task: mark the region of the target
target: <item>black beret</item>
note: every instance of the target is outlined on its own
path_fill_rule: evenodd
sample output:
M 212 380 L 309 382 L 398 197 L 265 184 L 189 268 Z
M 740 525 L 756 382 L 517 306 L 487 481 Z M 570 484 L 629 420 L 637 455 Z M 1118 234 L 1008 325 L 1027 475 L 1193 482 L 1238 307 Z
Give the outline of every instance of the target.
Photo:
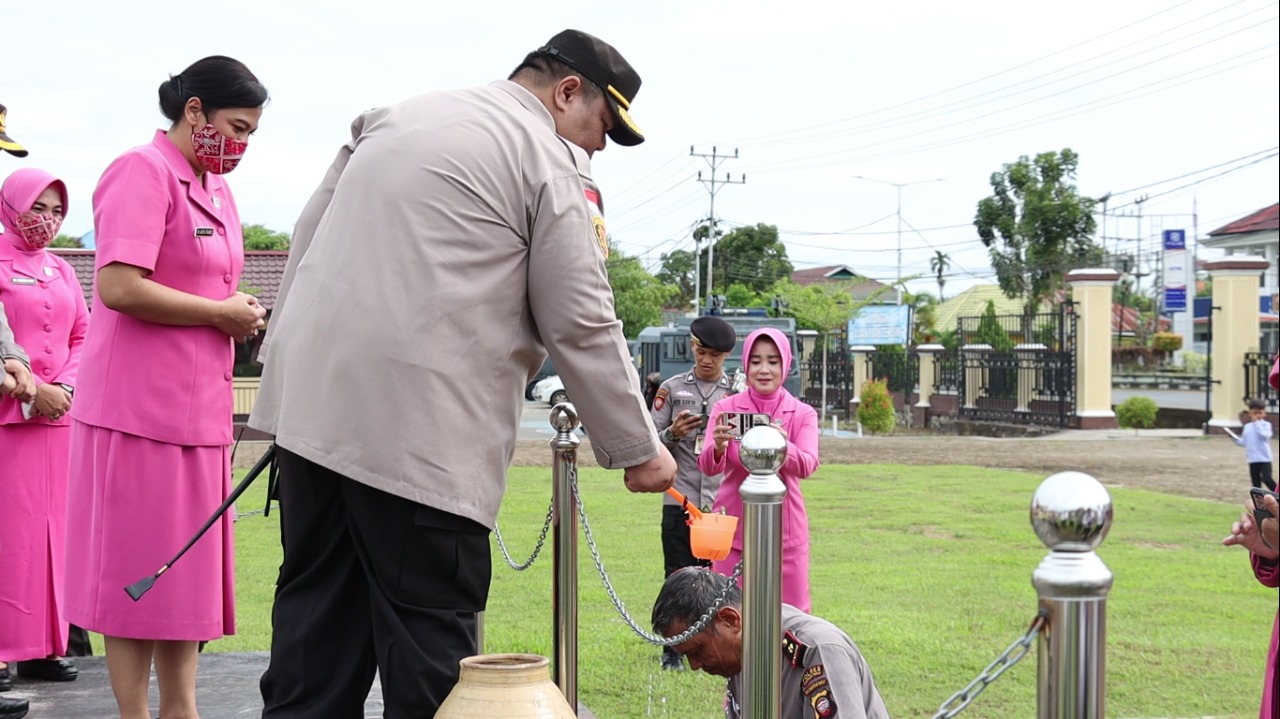
M 733 350 L 736 342 L 736 334 L 732 326 L 721 318 L 713 316 L 702 316 L 693 320 L 690 326 L 690 332 L 694 342 L 711 350 L 722 352 L 729 352 Z

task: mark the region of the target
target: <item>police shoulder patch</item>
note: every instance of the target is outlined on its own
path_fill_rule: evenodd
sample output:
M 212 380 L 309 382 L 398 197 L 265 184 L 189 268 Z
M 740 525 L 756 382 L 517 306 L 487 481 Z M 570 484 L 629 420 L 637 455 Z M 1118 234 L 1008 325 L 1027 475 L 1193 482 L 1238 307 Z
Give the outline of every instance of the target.
M 782 644 L 784 656 L 789 662 L 793 668 L 803 665 L 809 653 L 811 648 L 807 645 L 799 641 L 793 632 L 788 631 L 784 633 Z
M 653 410 L 660 410 L 665 406 L 668 395 L 668 391 L 664 386 L 657 391 L 654 399 L 653 406 Z
M 813 715 L 814 719 L 827 719 L 837 716 L 837 707 L 829 686 L 813 693 L 809 698 L 810 705 L 813 711 Z

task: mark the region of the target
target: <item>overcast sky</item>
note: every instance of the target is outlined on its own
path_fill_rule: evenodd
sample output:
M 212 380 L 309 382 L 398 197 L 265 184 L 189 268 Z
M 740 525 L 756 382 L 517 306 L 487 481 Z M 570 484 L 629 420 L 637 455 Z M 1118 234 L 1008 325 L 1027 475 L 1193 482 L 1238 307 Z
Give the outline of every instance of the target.
M 566 26 L 588 31 L 617 46 L 644 78 L 632 113 L 649 138 L 640 148 L 610 147 L 592 162 L 604 196 L 609 232 L 625 251 L 655 265 L 663 252 L 692 247 L 690 228 L 709 213 L 709 192 L 694 176 L 709 165 L 689 151 L 740 154 L 719 168 L 747 184 L 725 186 L 716 197 L 716 213 L 728 226 L 761 222 L 778 225 L 796 268 L 842 263 L 880 280 L 896 277 L 897 189 L 884 183 L 918 183 L 902 188 L 904 274 L 930 274 L 928 260 L 937 248 L 954 259 L 947 295 L 993 274 L 970 222 L 992 172 L 1021 155 L 1071 147 L 1081 155 L 1080 190 L 1094 197 L 1112 192 L 1111 209 L 1132 213 L 1135 196 L 1148 195 L 1140 228 L 1137 218 L 1107 220 L 1107 235 L 1156 242 L 1160 228 L 1191 227 L 1195 200 L 1201 234 L 1277 201 L 1277 139 L 1280 129 L 1276 1 L 1086 0 L 1063 4 L 1002 0 L 885 3 L 661 0 L 637 3 L 568 1 L 424 3 L 384 0 L 326 4 L 288 0 L 177 5 L 167 2 L 72 0 L 56 5 L 8 2 L 0 13 L 6 58 L 0 101 L 9 107 L 9 132 L 32 152 L 26 160 L 0 157 L 0 176 L 24 165 L 42 167 L 66 179 L 72 195 L 64 233 L 80 235 L 92 228 L 90 194 L 108 162 L 164 125 L 155 90 L 166 77 L 207 54 L 228 54 L 249 64 L 273 96 L 243 164 L 230 177 L 243 220 L 288 232 L 359 112 L 427 91 L 485 83 L 506 76 L 525 54 Z

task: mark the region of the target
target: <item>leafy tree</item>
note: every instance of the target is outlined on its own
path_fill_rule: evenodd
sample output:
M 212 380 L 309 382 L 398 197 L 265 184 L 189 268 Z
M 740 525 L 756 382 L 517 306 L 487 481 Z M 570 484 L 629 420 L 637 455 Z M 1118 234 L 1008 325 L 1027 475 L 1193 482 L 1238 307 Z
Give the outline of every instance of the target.
M 949 254 L 936 249 L 934 255 L 930 261 L 930 266 L 935 275 L 939 291 L 938 296 L 940 302 L 943 298 L 943 290 L 945 283 L 945 273 L 951 266 Z
M 864 299 L 854 300 L 852 293 L 855 283 L 849 281 L 817 284 L 800 287 L 787 279 L 774 284 L 773 294 L 786 303 L 786 314 L 795 318 L 798 329 L 812 329 L 823 333 L 827 356 L 834 350 L 832 346 L 832 335 L 845 329 L 863 307 L 877 302 L 890 287 L 882 287 Z M 821 407 L 821 422 L 826 420 L 826 395 L 828 362 L 824 360 L 823 369 Z
M 756 291 L 747 285 L 739 282 L 735 282 L 729 285 L 728 289 L 724 291 L 726 307 L 751 308 L 766 307 L 770 306 L 771 294 Z
M 662 310 L 677 292 L 675 288 L 660 281 L 646 270 L 639 258 L 626 255 L 610 241 L 610 252 L 605 264 L 613 291 L 616 315 L 623 323 L 623 330 L 626 337 L 633 338 L 646 327 L 661 324 Z
M 80 238 L 62 234 L 58 234 L 51 242 L 49 246 L 57 248 L 74 248 L 83 249 L 84 246 Z
M 260 224 L 242 225 L 245 250 L 253 250 L 257 251 L 266 250 L 284 251 L 289 249 L 291 238 L 289 233 L 273 231 Z
M 939 303 L 938 298 L 927 292 L 913 293 L 905 290 L 902 295 L 902 302 L 912 308 L 913 325 L 911 343 L 917 345 L 936 341 L 937 332 L 936 323 L 936 311 Z
M 1001 353 L 1007 353 L 1012 352 L 1014 345 L 1007 331 L 1001 326 L 997 317 L 994 301 L 988 300 L 985 310 L 979 321 L 978 327 L 973 338 L 973 344 L 983 344 L 991 346 L 994 352 Z
M 897 420 L 896 414 L 888 387 L 887 379 L 871 379 L 864 382 L 860 392 L 860 400 L 856 414 L 858 421 L 862 424 L 863 428 L 875 434 L 890 434 L 896 426 Z
M 714 249 L 714 261 L 713 287 L 726 287 L 734 283 L 742 283 L 756 292 L 767 292 L 778 280 L 789 278 L 794 269 L 788 258 L 785 246 L 779 239 L 777 227 L 772 225 L 758 224 L 754 226 L 740 226 L 717 239 Z M 705 267 L 706 252 L 705 248 L 699 256 L 699 267 Z M 710 233 L 704 225 L 695 231 L 695 237 L 700 230 L 703 237 Z
M 684 308 L 694 303 L 696 260 L 694 253 L 688 250 L 677 250 L 670 253 L 666 253 L 661 256 L 661 266 L 656 276 L 658 280 L 664 284 L 676 288 L 676 293 L 672 301 L 674 305 Z
M 1008 298 L 1024 300 L 1024 316 L 1028 325 L 1036 309 L 1060 287 L 1068 270 L 1101 263 L 1103 251 L 1091 239 L 1097 225 L 1092 214 L 1095 201 L 1079 194 L 1074 183 L 1079 160 L 1075 152 L 1068 148 L 1058 152 L 1041 153 L 1033 159 L 1023 156 L 990 177 L 993 194 L 978 203 L 974 223 L 982 242 L 987 248 L 1001 288 Z

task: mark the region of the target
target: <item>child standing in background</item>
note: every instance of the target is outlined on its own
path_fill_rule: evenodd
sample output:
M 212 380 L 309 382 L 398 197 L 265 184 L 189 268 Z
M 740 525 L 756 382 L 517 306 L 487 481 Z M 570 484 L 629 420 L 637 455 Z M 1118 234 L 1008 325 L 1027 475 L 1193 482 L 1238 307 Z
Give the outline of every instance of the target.
M 1253 399 L 1248 401 L 1249 422 L 1243 428 L 1239 436 L 1227 430 L 1237 444 L 1245 448 L 1252 486 L 1258 488 L 1265 486 L 1268 490 L 1275 491 L 1276 485 L 1272 475 L 1273 456 L 1269 443 L 1273 433 L 1272 427 L 1266 416 L 1265 403 L 1261 400 Z

